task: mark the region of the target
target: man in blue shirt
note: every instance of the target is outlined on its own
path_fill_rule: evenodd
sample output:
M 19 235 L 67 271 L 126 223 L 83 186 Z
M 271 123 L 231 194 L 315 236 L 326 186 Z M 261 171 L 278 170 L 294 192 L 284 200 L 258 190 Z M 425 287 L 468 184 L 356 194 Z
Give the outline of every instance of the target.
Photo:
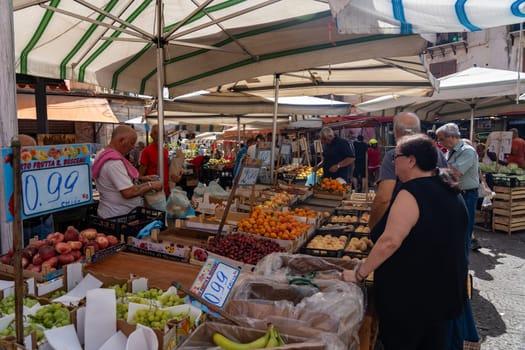
M 323 166 L 323 178 L 341 178 L 348 182 L 350 179 L 351 174 L 349 172 L 350 166 L 355 162 L 355 156 L 348 141 L 336 136 L 333 130 L 328 127 L 321 128 L 320 135 L 321 141 L 323 145 L 323 161 L 315 167 Z

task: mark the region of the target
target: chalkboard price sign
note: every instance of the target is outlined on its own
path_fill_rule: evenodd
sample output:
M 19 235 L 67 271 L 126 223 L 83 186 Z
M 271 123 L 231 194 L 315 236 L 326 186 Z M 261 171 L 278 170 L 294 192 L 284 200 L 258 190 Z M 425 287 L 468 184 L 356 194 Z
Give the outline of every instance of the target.
M 192 286 L 191 291 L 203 299 L 219 308 L 223 308 L 224 305 L 240 273 L 240 269 L 226 264 L 219 260 L 209 256 Z
M 92 202 L 92 184 L 90 166 L 90 144 L 69 144 L 67 145 L 39 146 L 25 146 L 21 148 L 20 161 L 22 196 L 22 218 L 24 219 L 90 203 Z M 14 209 L 12 205 L 14 175 L 12 165 L 12 148 L 2 149 L 4 177 L 4 186 L 8 209 L 7 217 L 8 221 L 12 221 L 14 216 Z

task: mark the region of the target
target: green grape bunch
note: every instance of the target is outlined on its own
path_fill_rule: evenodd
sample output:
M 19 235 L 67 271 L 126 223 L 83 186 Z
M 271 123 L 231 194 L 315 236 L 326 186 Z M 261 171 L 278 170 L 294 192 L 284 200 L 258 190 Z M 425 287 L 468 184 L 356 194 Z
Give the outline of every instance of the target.
M 28 336 L 31 332 L 35 331 L 37 342 L 41 341 L 44 337 L 44 333 L 42 329 L 38 325 L 31 323 L 24 327 L 24 336 Z M 14 319 L 7 327 L 0 332 L 0 336 L 2 339 L 7 338 L 12 338 L 16 337 L 16 330 L 15 323 Z
M 170 311 L 157 309 L 158 308 L 150 308 L 148 309 L 141 309 L 137 310 L 133 316 L 132 323 L 135 324 L 141 324 L 153 328 L 159 329 L 163 329 L 165 325 L 168 321 L 172 319 L 172 314 Z
M 29 316 L 32 323 L 39 324 L 43 326 L 44 328 L 49 329 L 57 327 L 62 327 L 71 324 L 70 312 L 65 306 L 59 303 L 54 303 L 45 306 L 41 308 L 33 315 Z
M 15 303 L 14 296 L 11 295 L 2 299 L 0 302 L 0 316 L 4 316 L 6 315 L 13 314 L 15 311 Z M 35 299 L 29 298 L 23 298 L 23 303 L 26 307 L 30 308 L 38 303 L 39 302 Z
M 116 297 L 117 299 L 125 297 L 127 292 L 127 284 L 124 284 L 120 285 L 116 284 L 109 287 L 110 288 L 115 290 Z
M 159 301 L 162 307 L 170 307 L 172 306 L 184 304 L 184 299 L 179 296 L 175 294 L 170 293 L 166 293 L 157 297 L 157 301 Z
M 50 299 L 52 300 L 56 299 L 66 294 L 66 291 L 64 290 L 60 290 L 60 289 L 55 291 L 51 294 Z
M 117 315 L 117 319 L 126 320 L 127 320 L 128 314 L 128 304 L 122 303 L 117 303 L 116 305 Z
M 152 299 L 156 300 L 157 298 L 163 294 L 163 291 L 159 289 L 153 288 L 149 288 L 151 289 L 139 291 L 135 294 L 139 297 L 147 299 Z

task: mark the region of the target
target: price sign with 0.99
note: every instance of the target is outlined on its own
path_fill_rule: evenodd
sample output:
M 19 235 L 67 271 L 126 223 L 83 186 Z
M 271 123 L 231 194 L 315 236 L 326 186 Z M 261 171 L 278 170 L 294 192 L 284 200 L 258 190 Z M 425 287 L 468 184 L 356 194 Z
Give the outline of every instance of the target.
M 23 216 L 27 217 L 54 210 L 89 203 L 91 200 L 91 182 L 89 174 L 88 164 L 77 165 L 58 168 L 50 168 L 23 172 L 21 181 L 22 187 Z
M 195 293 L 211 304 L 221 308 L 223 307 L 240 273 L 240 269 L 226 264 L 215 258 L 209 257 L 200 272 L 191 289 Z

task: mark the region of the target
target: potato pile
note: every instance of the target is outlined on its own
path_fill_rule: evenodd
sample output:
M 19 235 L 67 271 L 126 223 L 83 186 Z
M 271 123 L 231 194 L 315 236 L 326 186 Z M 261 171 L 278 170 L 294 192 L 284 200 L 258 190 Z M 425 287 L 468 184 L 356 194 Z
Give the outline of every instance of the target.
M 357 252 L 362 253 L 367 251 L 372 248 L 373 244 L 373 242 L 367 237 L 363 237 L 359 238 L 355 237 L 352 237 L 348 245 L 345 249 L 345 251 L 352 252 Z
M 330 234 L 324 235 L 317 235 L 307 244 L 306 248 L 313 249 L 339 250 L 343 250 L 347 242 L 347 238 L 344 234 L 338 237 Z

